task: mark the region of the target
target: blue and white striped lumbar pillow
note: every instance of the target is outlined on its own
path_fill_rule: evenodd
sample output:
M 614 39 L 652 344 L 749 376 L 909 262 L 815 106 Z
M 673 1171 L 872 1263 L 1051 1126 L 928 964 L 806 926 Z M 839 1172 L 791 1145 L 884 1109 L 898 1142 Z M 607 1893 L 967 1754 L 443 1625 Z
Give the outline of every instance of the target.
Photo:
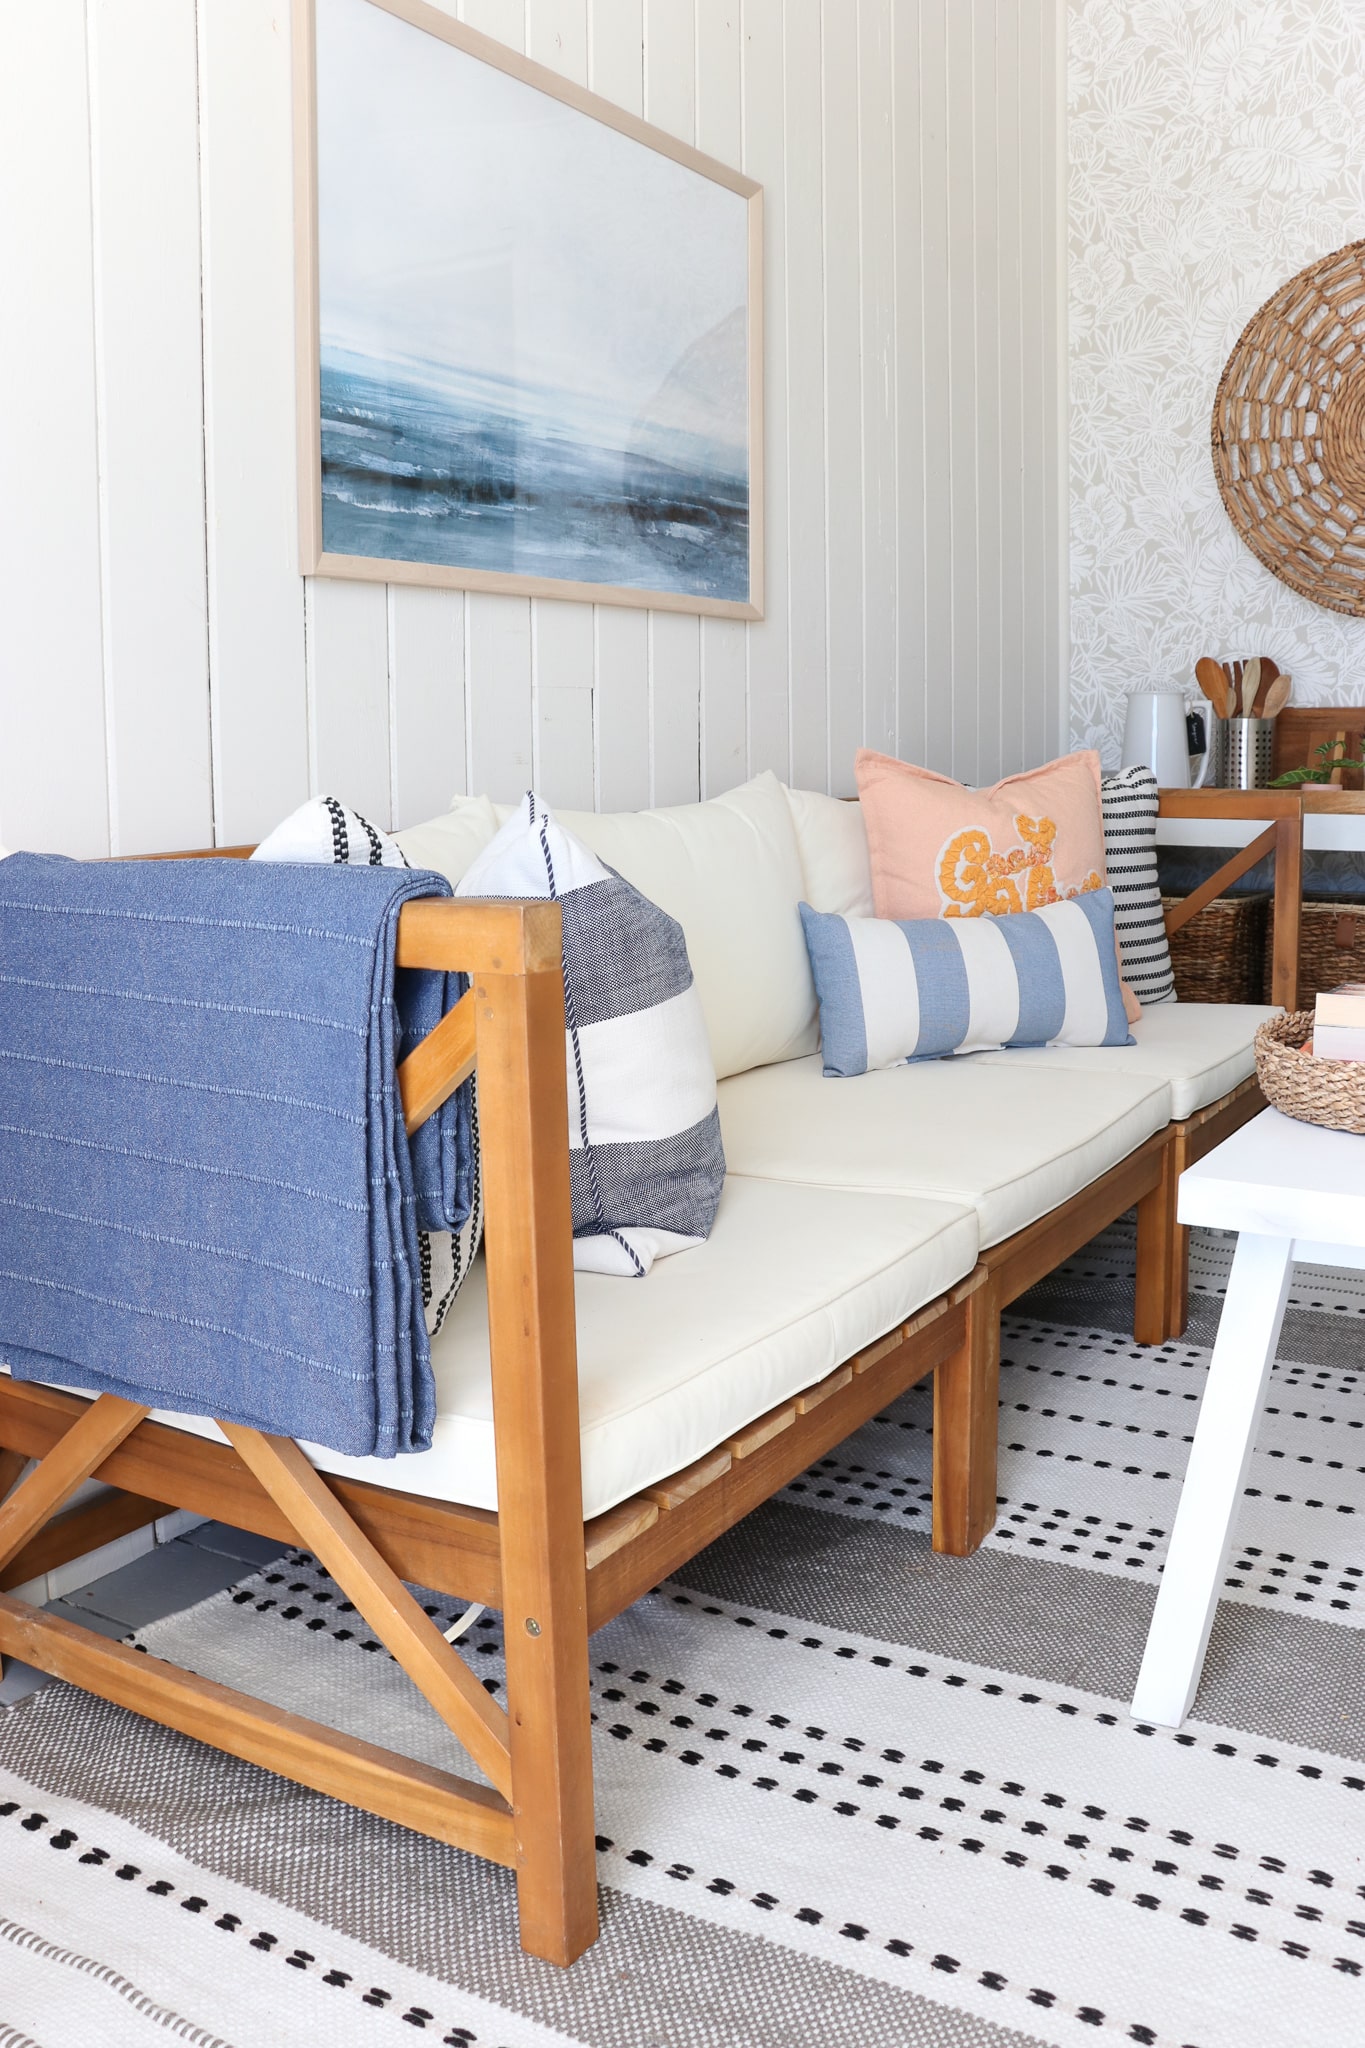
M 848 1076 L 926 1058 L 1013 1046 L 1054 1044 L 1076 1046 L 1131 1044 L 1116 961 L 1112 891 L 1104 887 L 1037 910 L 1001 917 L 899 921 L 818 913 L 803 903 L 800 909 L 819 1002 L 825 1075 Z

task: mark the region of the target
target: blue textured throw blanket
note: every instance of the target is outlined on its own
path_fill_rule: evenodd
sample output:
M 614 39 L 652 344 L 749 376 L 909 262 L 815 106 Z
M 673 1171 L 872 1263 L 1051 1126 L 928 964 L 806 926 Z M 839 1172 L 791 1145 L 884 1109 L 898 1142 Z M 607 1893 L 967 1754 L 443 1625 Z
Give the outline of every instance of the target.
M 0 860 L 0 1356 L 16 1377 L 121 1394 L 149 1405 L 234 1420 L 362 1456 L 427 1449 L 436 1406 L 419 1277 L 417 1229 L 457 1229 L 468 1215 L 472 1190 L 468 1086 L 407 1141 L 398 1096 L 395 1061 L 440 1020 L 462 989 L 461 977 L 394 968 L 397 916 L 407 899 L 451 892 L 443 877 L 413 870 L 215 860 L 104 864 L 22 854 Z

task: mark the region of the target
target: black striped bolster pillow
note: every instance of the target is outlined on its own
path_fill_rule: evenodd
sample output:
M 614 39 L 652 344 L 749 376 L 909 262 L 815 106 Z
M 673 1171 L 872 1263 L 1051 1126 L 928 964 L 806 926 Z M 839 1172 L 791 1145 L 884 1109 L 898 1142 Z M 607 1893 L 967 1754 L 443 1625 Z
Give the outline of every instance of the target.
M 1135 766 L 1102 778 L 1101 788 L 1107 881 L 1114 895 L 1114 919 L 1123 977 L 1143 1007 L 1176 1000 L 1158 877 L 1155 835 L 1159 785 L 1147 766 Z

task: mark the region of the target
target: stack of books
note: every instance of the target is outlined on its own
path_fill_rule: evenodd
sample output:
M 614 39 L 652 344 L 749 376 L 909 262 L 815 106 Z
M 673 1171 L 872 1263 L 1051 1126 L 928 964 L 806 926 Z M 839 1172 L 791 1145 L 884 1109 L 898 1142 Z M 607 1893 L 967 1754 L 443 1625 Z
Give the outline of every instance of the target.
M 1355 982 L 1318 994 L 1315 1005 L 1314 1033 L 1311 1042 L 1312 1053 L 1316 1057 L 1341 1061 L 1365 1061 L 1365 983 Z

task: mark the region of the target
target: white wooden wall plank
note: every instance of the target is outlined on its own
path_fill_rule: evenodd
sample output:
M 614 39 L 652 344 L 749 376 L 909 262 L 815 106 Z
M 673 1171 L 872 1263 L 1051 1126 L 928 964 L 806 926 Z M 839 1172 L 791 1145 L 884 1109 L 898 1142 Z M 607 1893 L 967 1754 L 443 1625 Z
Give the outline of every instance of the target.
M 973 0 L 973 148 L 975 290 L 977 518 L 975 572 L 977 607 L 976 772 L 986 783 L 999 779 L 1002 685 L 1000 497 L 1001 493 L 1001 442 L 999 269 L 1000 265 L 997 180 L 996 0 Z
M 536 677 L 535 787 L 546 801 L 567 808 L 594 809 L 595 787 L 594 687 L 595 675 L 594 607 L 560 600 L 537 600 L 532 608 L 533 670 Z
M 897 519 L 895 449 L 894 159 L 892 81 L 892 0 L 860 0 L 858 15 L 858 105 L 861 304 L 863 495 L 863 744 L 882 751 L 894 751 L 896 736 L 896 579 Z M 852 792 L 851 764 L 834 763 L 836 793 Z
M 696 802 L 700 794 L 700 618 L 678 613 L 650 613 L 651 754 L 651 801 L 657 805 Z
M 701 750 L 701 797 L 712 797 L 745 781 L 747 773 L 747 721 L 746 714 L 748 630 L 741 622 L 711 618 L 701 620 L 701 652 L 703 679 Z
M 527 0 L 459 0 L 458 8 L 447 4 L 447 0 L 435 0 L 445 12 L 458 13 L 458 18 L 470 26 L 519 50 L 524 49 Z
M 651 802 L 648 664 L 649 626 L 647 613 L 618 607 L 599 607 L 595 619 L 597 710 L 596 729 L 598 806 L 605 811 L 646 808 Z
M 896 751 L 902 759 L 922 763 L 928 759 L 925 623 L 928 603 L 925 574 L 926 517 L 925 420 L 931 397 L 926 387 L 920 33 L 919 9 L 896 9 L 893 14 L 895 281 L 895 344 L 897 503 L 897 585 L 896 598 L 897 664 Z
M 741 621 L 704 619 L 701 623 L 701 796 L 713 796 L 745 780 L 747 748 L 747 629 Z M 697 100 L 696 145 L 721 161 L 737 168 L 742 166 L 742 62 L 740 0 L 697 0 L 696 27 Z
M 695 0 L 645 0 L 644 27 L 644 75 L 645 119 L 689 143 L 694 138 L 696 109 L 696 33 Z
M 530 680 L 532 669 L 530 602 L 469 594 L 466 615 L 466 646 L 469 742 L 468 787 L 501 802 L 516 802 L 534 781 L 534 736 Z
M 739 168 L 742 154 L 742 65 L 740 0 L 695 0 L 696 42 L 696 145 L 728 165 Z
M 298 555 L 295 450 L 293 222 L 286 196 L 292 189 L 292 116 L 289 17 L 273 0 L 199 0 L 205 435 L 210 664 L 217 843 L 261 838 L 309 793 L 303 597 Z
M 1003 773 L 1024 757 L 1025 700 L 1028 683 L 1024 637 L 1023 547 L 1028 483 L 1023 471 L 1021 366 L 1024 329 L 1022 290 L 1025 262 L 1037 264 L 1036 241 L 1025 255 L 1024 167 L 1021 158 L 1020 105 L 1021 12 L 1015 0 L 995 0 L 998 88 L 995 97 L 997 141 L 996 199 L 999 228 L 998 261 L 999 319 L 998 399 L 1001 439 L 999 494 L 999 575 L 1002 660 L 999 723 L 999 760 Z
M 852 792 L 854 756 L 864 737 L 864 617 L 863 346 L 861 308 L 859 131 L 858 127 L 859 55 L 856 13 L 841 0 L 823 0 L 824 287 L 825 460 L 828 498 L 827 594 L 829 786 L 839 793 Z
M 0 534 L 0 840 L 5 846 L 94 857 L 110 851 L 101 611 L 101 583 L 91 262 L 92 234 L 85 21 L 82 0 L 46 0 L 41 8 L 11 5 L 0 11 L 0 261 L 5 310 L 0 320 Z
M 1030 506 L 1047 461 L 1044 433 L 1044 397 L 1048 367 L 1044 360 L 1045 301 L 1050 288 L 1041 266 L 1041 217 L 1039 179 L 1021 178 L 1021 207 L 1025 223 L 1022 235 L 1036 258 L 1024 263 L 1021 286 L 1023 316 L 1019 354 L 1021 463 L 1025 478 L 1034 480 Z M 1048 692 L 1042 657 L 1046 639 L 1048 551 L 1044 520 L 1036 515 L 1025 518 L 1021 562 L 1024 595 L 1023 652 L 1023 750 L 1028 758 L 1042 760 L 1054 752 L 1053 733 L 1044 731 L 1043 703 Z M 1043 148 L 1042 110 L 1038 97 L 1044 61 L 1040 8 L 1025 9 L 1021 20 L 1024 43 L 1019 100 L 1021 150 L 1026 161 L 1036 165 Z
M 100 458 L 105 687 L 111 722 L 112 844 L 122 854 L 208 845 L 213 835 L 207 649 L 196 37 L 194 13 L 175 0 L 150 0 L 131 10 L 116 0 L 93 0 L 87 14 L 89 32 L 97 390 Z
M 637 114 L 642 111 L 644 100 L 644 25 L 643 0 L 589 0 L 588 64 L 590 89 Z
M 1064 701 L 1062 680 L 1068 629 L 1064 614 L 1068 522 L 1065 402 L 1067 375 L 1067 332 L 1062 306 L 1067 264 L 1062 224 L 1066 188 L 1065 73 L 1065 14 L 1052 0 L 1041 0 L 1037 99 L 1040 110 L 1040 142 L 1029 185 L 1037 194 L 1039 217 L 1038 268 L 1045 282 L 1039 350 L 1044 367 L 1040 404 L 1042 453 L 1037 472 L 1042 530 L 1046 538 L 1042 554 L 1043 608 L 1040 687 L 1037 694 L 1037 760 L 1069 747 L 1069 708 Z
M 530 57 L 580 84 L 587 84 L 588 54 L 588 0 L 527 0 L 526 33 L 526 52 Z
M 396 828 L 411 826 L 447 810 L 453 795 L 466 791 L 464 598 L 460 592 L 413 586 L 388 586 L 388 640 L 393 728 L 390 742 L 393 790 L 393 821 Z
M 783 0 L 742 0 L 744 170 L 765 186 L 765 420 L 766 619 L 750 630 L 748 661 L 748 765 L 751 775 L 769 768 L 788 781 L 791 773 L 788 601 L 788 404 L 785 319 L 786 283 L 785 240 L 786 131 L 783 98 Z
M 307 584 L 307 637 L 312 739 L 310 780 L 313 793 L 333 795 L 386 829 L 391 825 L 390 707 L 388 681 L 388 621 L 385 586 L 379 584 L 313 577 Z
M 594 688 L 590 684 L 587 688 L 556 687 L 540 696 L 538 739 L 541 760 L 533 784 L 546 802 L 567 809 L 591 810 L 595 808 L 595 780 Z M 584 616 L 591 633 L 592 608 L 583 607 Z M 538 620 L 533 620 L 533 630 L 538 630 Z
M 823 789 L 830 786 L 830 706 L 826 603 L 825 265 L 824 154 L 822 127 L 822 33 L 831 23 L 831 8 L 808 7 L 786 11 L 784 119 L 788 135 L 801 141 L 788 152 L 786 192 L 786 324 L 789 391 L 787 432 L 791 742 L 791 778 L 794 786 Z M 841 763 L 851 777 L 852 757 Z M 833 32 L 844 36 L 842 23 Z
M 950 542 L 950 614 L 952 635 L 953 773 L 961 777 L 973 772 L 980 738 L 976 702 L 979 670 L 978 483 L 978 373 L 975 256 L 975 129 L 978 119 L 990 119 L 989 110 L 974 107 L 974 22 L 972 6 L 949 0 L 946 43 L 948 100 L 947 165 L 949 246 L 947 324 L 950 349 L 948 416 L 951 439 L 948 523 Z
M 919 0 L 919 123 L 921 182 L 923 328 L 923 387 L 924 601 L 923 663 L 925 702 L 925 764 L 939 772 L 951 772 L 954 762 L 954 643 L 951 614 L 953 450 L 949 405 L 955 366 L 947 318 L 950 266 L 949 245 L 947 16 L 958 0 Z
M 307 662 L 310 733 L 310 783 L 313 793 L 333 794 L 386 828 L 392 823 L 391 719 L 387 593 L 383 584 L 315 576 L 307 581 Z

